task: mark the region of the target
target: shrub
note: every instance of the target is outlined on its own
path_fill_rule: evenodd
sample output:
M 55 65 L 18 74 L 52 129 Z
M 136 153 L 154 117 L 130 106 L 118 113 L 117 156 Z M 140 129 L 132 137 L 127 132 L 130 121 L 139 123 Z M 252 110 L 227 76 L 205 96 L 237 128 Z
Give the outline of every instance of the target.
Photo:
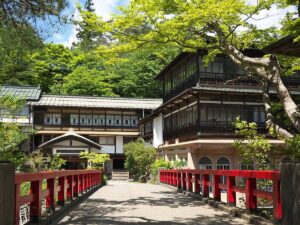
M 171 163 L 168 161 L 163 160 L 165 159 L 156 159 L 154 163 L 151 166 L 151 177 L 152 181 L 156 182 L 158 177 L 158 170 L 161 168 L 170 169 L 171 167 Z
M 137 139 L 137 140 L 124 145 L 124 152 L 126 156 L 125 164 L 125 168 L 129 170 L 129 172 L 133 174 L 135 180 L 139 180 L 143 178 L 144 180 L 148 180 L 150 175 L 152 162 L 153 163 L 155 160 L 156 154 L 156 150 L 154 147 L 150 146 L 146 146 L 144 140 L 142 139 Z

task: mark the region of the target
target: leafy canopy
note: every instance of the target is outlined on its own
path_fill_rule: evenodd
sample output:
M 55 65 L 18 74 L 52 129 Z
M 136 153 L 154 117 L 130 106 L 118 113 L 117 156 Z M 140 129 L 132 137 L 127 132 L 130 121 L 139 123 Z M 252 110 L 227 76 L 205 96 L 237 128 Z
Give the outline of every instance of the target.
M 147 145 L 145 145 L 145 143 L 143 139 L 139 139 L 137 140 L 124 145 L 124 153 L 126 157 L 125 162 L 125 168 L 129 170 L 135 177 L 137 180 L 144 176 L 148 178 L 151 172 L 151 166 L 154 161 L 155 161 L 156 151 L 154 147 Z

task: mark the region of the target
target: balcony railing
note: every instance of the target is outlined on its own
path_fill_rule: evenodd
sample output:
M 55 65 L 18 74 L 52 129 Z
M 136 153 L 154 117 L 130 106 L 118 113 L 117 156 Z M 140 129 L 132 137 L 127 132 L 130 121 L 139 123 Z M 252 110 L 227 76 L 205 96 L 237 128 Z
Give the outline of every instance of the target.
M 41 220 L 42 216 L 42 201 L 46 199 L 46 211 L 51 211 L 53 212 L 58 204 L 63 207 L 66 200 L 72 201 L 73 199 L 85 194 L 98 187 L 102 184 L 102 172 L 97 170 L 70 170 L 66 171 L 43 172 L 35 173 L 17 173 L 15 177 L 15 225 L 20 225 L 20 207 L 29 204 L 30 221 L 34 221 L 37 222 Z M 30 194 L 21 197 L 21 185 L 26 182 L 30 182 Z M 46 182 L 46 187 L 44 191 L 42 187 L 43 181 Z M 57 195 L 57 201 L 55 200 Z
M 243 193 L 245 196 L 245 204 L 247 212 L 256 212 L 258 209 L 258 197 L 272 202 L 273 212 L 273 216 L 276 220 L 280 220 L 282 217 L 282 206 L 280 192 L 280 171 L 266 171 L 244 170 L 160 170 L 160 182 L 191 192 L 202 195 L 204 197 L 209 197 L 210 190 L 212 190 L 212 198 L 217 201 L 221 201 L 221 194 L 226 190 L 226 203 L 231 206 L 237 206 L 239 200 L 236 195 L 238 193 Z M 258 184 L 262 179 L 266 181 L 271 181 L 271 188 L 266 189 L 260 188 Z M 238 180 L 244 180 L 245 185 L 241 186 L 238 182 Z

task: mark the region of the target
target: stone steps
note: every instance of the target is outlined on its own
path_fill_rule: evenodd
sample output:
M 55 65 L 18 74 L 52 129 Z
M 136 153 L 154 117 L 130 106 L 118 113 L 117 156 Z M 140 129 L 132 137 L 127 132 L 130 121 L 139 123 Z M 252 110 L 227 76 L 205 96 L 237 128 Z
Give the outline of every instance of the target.
M 112 171 L 112 180 L 119 181 L 128 181 L 129 179 L 129 171 Z

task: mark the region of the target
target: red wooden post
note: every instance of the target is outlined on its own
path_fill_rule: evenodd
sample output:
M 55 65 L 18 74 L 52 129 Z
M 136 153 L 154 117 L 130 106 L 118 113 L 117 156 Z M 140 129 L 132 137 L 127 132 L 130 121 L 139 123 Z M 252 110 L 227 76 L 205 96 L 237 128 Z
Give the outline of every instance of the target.
M 181 174 L 182 186 L 182 190 L 186 190 L 186 173 L 182 171 Z
M 67 176 L 67 198 L 68 200 L 72 200 L 73 198 L 73 176 L 71 175 L 69 176 Z
M 19 225 L 19 221 L 20 219 L 19 214 L 20 216 L 19 212 L 20 208 L 20 188 L 21 184 L 15 184 L 15 215 L 14 213 L 15 217 L 14 221 L 15 225 Z
M 176 178 L 177 182 L 177 188 L 181 188 L 181 174 L 177 169 L 176 173 L 176 177 L 178 178 Z
M 280 191 L 280 181 L 276 179 L 273 179 L 273 215 L 276 220 L 280 220 L 282 217 L 282 205 Z
M 219 187 L 220 180 L 220 176 L 218 175 L 213 175 L 213 196 L 214 200 L 215 200 L 219 201 L 221 196 L 221 191 Z
M 233 188 L 235 184 L 235 177 L 231 176 L 227 176 L 229 177 L 226 177 L 227 193 L 227 204 L 230 205 L 235 206 L 236 204 L 236 195 L 234 191 L 233 192 Z
M 248 213 L 252 213 L 256 211 L 257 207 L 257 198 L 254 194 L 254 190 L 256 189 L 256 179 L 254 178 L 246 178 L 245 190 L 246 196 L 246 210 Z
M 80 184 L 81 188 L 81 194 L 84 192 L 85 186 L 84 174 L 82 174 L 80 175 L 81 179 L 81 186 Z
M 172 186 L 176 186 L 176 171 L 173 171 L 172 174 Z
M 194 174 L 195 189 L 195 193 L 197 193 L 197 195 L 200 191 L 200 186 L 199 182 L 200 176 L 199 174 Z
M 79 193 L 79 188 L 80 190 L 79 185 L 79 175 L 74 175 L 74 182 L 73 191 L 73 195 L 74 197 L 78 197 Z
M 58 182 L 60 189 L 58 193 L 58 200 L 61 205 L 64 205 L 65 199 L 66 187 L 65 176 L 60 177 L 58 178 Z
M 30 204 L 30 214 L 32 221 L 37 222 L 39 222 L 41 218 L 41 214 L 42 198 L 42 181 L 40 180 L 36 180 L 38 181 L 32 181 L 31 184 L 31 191 L 33 195 L 33 200 Z
M 186 190 L 188 191 L 192 191 L 192 173 L 189 171 L 187 171 L 186 174 L 187 183 L 187 187 Z
M 203 174 L 202 177 L 202 187 L 203 191 L 202 189 L 203 195 L 204 197 L 208 197 L 209 195 L 209 188 L 208 184 L 209 176 L 208 174 Z
M 49 179 L 47 179 L 47 184 L 48 194 L 46 198 L 46 206 L 49 210 L 49 207 L 53 212 L 55 209 L 55 179 L 53 178 Z

